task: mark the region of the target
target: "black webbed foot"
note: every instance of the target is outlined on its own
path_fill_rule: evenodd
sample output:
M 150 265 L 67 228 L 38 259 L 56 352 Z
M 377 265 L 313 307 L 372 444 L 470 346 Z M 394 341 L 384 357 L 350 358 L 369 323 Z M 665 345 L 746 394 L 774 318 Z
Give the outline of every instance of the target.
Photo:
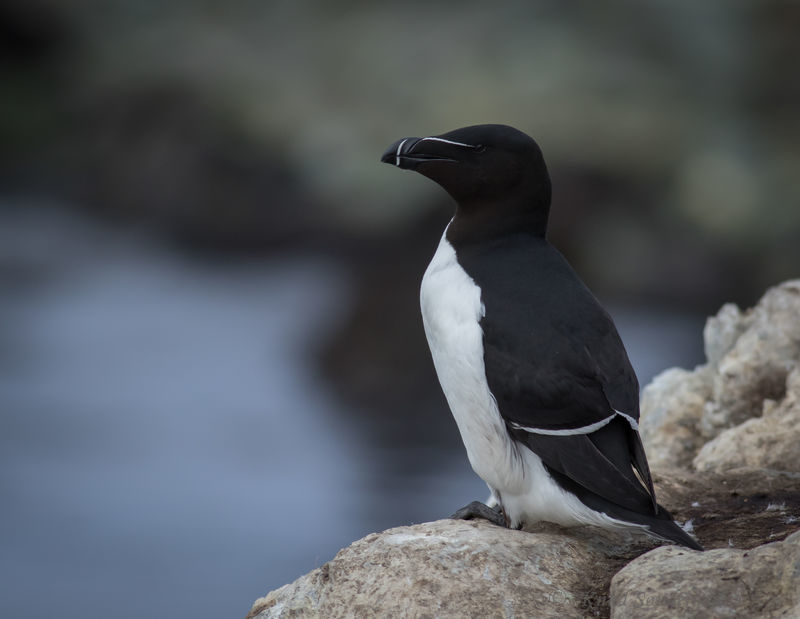
M 491 508 L 479 501 L 473 501 L 450 516 L 451 519 L 459 519 L 468 520 L 478 518 L 484 519 L 498 526 L 506 528 L 508 527 L 507 517 L 504 511 L 500 505 Z

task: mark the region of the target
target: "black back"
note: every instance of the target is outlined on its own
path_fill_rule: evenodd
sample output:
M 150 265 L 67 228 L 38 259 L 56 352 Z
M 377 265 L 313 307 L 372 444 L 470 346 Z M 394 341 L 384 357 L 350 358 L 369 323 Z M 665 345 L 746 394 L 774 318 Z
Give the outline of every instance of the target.
M 484 354 L 489 385 L 505 418 L 522 425 L 551 430 L 582 427 L 606 419 L 615 409 L 639 419 L 638 382 L 612 320 L 559 252 L 542 238 L 522 233 L 472 243 L 453 242 L 459 262 L 480 288 L 486 313 L 481 323 L 484 333 Z

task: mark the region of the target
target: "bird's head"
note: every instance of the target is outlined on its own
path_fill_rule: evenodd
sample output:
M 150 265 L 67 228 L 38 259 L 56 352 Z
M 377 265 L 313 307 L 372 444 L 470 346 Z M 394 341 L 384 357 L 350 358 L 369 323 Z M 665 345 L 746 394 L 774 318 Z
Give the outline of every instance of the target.
M 494 211 L 504 210 L 537 215 L 545 227 L 551 198 L 550 180 L 542 154 L 536 142 L 523 132 L 505 125 L 487 124 L 466 127 L 435 136 L 402 138 L 390 146 L 382 156 L 381 161 L 415 171 L 435 181 L 457 201 L 459 216 L 489 210 Z

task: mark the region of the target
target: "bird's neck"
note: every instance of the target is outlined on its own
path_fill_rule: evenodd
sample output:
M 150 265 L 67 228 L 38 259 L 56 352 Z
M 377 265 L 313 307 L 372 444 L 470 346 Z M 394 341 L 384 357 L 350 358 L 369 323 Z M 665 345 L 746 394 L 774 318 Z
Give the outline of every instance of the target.
M 458 204 L 455 216 L 447 231 L 447 239 L 454 247 L 493 239 L 509 235 L 523 233 L 544 239 L 546 235 L 549 211 L 549 204 L 521 204 L 514 202 L 497 201 L 489 205 L 483 203 L 479 209 L 469 205 Z

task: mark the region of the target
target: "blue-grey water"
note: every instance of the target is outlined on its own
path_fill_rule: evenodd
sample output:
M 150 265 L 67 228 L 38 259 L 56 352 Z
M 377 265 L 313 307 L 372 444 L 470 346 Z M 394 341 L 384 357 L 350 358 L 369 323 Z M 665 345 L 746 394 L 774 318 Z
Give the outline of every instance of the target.
M 0 618 L 243 617 L 254 599 L 329 560 L 338 549 L 371 531 L 445 515 L 469 500 L 486 496 L 485 487 L 471 472 L 461 451 L 437 455 L 435 466 L 387 480 L 378 462 L 411 456 L 371 442 L 312 369 L 315 346 L 346 312 L 352 284 L 343 268 L 322 257 L 299 255 L 223 263 L 191 258 L 141 235 L 95 224 L 61 210 L 32 208 L 0 210 Z M 643 383 L 666 366 L 699 362 L 700 319 L 621 310 L 614 312 Z M 433 457 L 421 447 L 418 458 Z

